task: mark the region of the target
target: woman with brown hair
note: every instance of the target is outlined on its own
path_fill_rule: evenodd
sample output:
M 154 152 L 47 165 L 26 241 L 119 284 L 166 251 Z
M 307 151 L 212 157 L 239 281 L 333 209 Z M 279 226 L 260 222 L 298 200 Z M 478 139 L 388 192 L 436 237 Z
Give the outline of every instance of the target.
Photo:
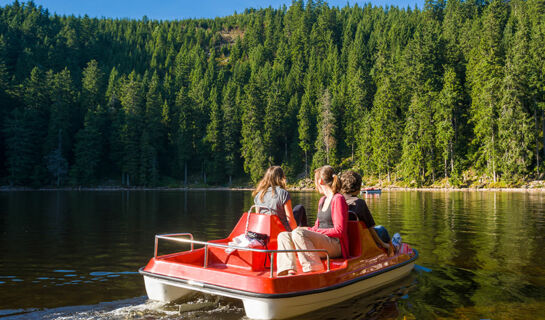
M 319 202 L 317 218 L 314 226 L 310 228 L 300 227 L 291 232 L 283 232 L 278 235 L 278 250 L 285 250 L 326 249 L 331 258 L 340 257 L 347 258 L 349 253 L 348 248 L 348 236 L 347 232 L 348 216 L 348 208 L 344 197 L 339 193 L 341 186 L 340 180 L 334 172 L 332 166 L 325 166 L 315 170 L 315 182 L 316 190 L 323 195 Z M 325 253 L 309 252 L 298 252 L 297 256 L 302 267 L 302 272 L 323 271 L 323 265 L 320 258 L 325 257 Z M 296 273 L 296 265 L 295 254 L 291 253 L 278 253 L 277 268 L 277 273 L 279 276 L 288 275 L 292 275 Z
M 351 170 L 343 172 L 340 178 L 342 184 L 341 191 L 348 205 L 348 210 L 356 215 L 359 221 L 363 221 L 378 246 L 388 250 L 388 253 L 391 257 L 394 253 L 393 247 L 388 243 L 383 241 L 377 233 L 375 229 L 375 222 L 367 205 L 364 199 L 358 198 L 357 196 L 360 192 L 362 183 L 362 179 L 359 174 Z
M 266 207 L 272 209 L 272 214 L 276 214 L 288 232 L 298 227 L 293 213 L 290 195 L 286 190 L 286 178 L 282 169 L 280 166 L 271 166 L 266 172 L 264 176 L 255 189 L 252 194 L 254 197 L 254 204 L 257 206 Z M 261 208 L 258 212 L 264 212 L 266 209 Z

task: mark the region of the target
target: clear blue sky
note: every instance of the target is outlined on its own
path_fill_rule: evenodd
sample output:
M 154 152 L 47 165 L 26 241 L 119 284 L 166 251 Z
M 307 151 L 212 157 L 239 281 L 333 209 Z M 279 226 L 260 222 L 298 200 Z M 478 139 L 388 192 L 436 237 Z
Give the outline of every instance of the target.
M 36 4 L 48 9 L 51 13 L 82 15 L 86 14 L 92 17 L 133 18 L 138 19 L 145 15 L 152 19 L 159 19 L 166 20 L 192 18 L 211 18 L 232 15 L 235 11 L 241 12 L 246 8 L 262 8 L 270 6 L 274 8 L 280 8 L 284 3 L 288 6 L 293 2 L 289 0 L 153 0 L 35 0 Z M 327 2 L 331 6 L 338 6 L 343 7 L 349 2 L 352 7 L 355 3 L 364 4 L 369 2 L 377 6 L 394 5 L 404 8 L 408 6 L 414 9 L 415 5 L 422 9 L 425 0 L 374 0 L 360 1 L 332 0 Z M 13 0 L 0 0 L 0 7 L 13 3 Z

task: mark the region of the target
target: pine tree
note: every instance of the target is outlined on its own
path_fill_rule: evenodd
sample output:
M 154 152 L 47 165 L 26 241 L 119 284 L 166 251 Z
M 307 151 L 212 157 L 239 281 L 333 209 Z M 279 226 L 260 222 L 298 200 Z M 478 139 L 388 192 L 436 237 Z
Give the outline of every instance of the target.
M 143 126 L 142 115 L 143 106 L 142 89 L 141 84 L 134 71 L 129 76 L 123 87 L 120 99 L 123 110 L 124 120 L 121 131 L 121 140 L 123 144 L 122 165 L 122 173 L 125 177 L 125 184 L 129 186 L 142 184 L 144 182 L 139 180 L 141 147 L 141 139 Z
M 379 175 L 383 174 L 387 174 L 388 181 L 391 181 L 391 174 L 397 163 L 399 155 L 400 145 L 399 122 L 396 108 L 398 100 L 395 93 L 396 85 L 392 84 L 390 78 L 386 77 L 378 84 L 371 114 L 371 126 L 373 134 L 372 155 L 371 160 Z
M 532 69 L 530 58 L 529 38 L 530 34 L 525 4 L 521 2 L 515 2 L 511 4 L 513 9 L 512 20 L 508 23 L 516 26 L 515 34 L 510 34 L 507 27 L 505 38 L 510 39 L 511 46 L 507 51 L 504 74 L 501 91 L 502 95 L 498 113 L 498 130 L 499 168 L 507 179 L 520 178 L 527 173 L 532 160 L 532 146 L 535 142 L 534 129 L 534 124 L 529 113 L 532 94 L 530 87 L 530 80 Z
M 462 88 L 460 84 L 455 71 L 453 67 L 448 67 L 445 72 L 443 79 L 443 87 L 435 102 L 435 113 L 434 115 L 436 136 L 435 142 L 443 160 L 443 166 L 445 179 L 449 176 L 449 168 L 452 175 L 456 160 L 455 148 L 457 133 L 460 133 L 459 125 L 462 106 Z
M 104 103 L 102 90 L 103 84 L 103 74 L 99 67 L 97 60 L 91 60 L 83 71 L 81 97 L 81 101 L 82 107 L 86 110 L 95 108 L 99 105 Z
M 305 177 L 308 176 L 309 153 L 312 149 L 312 142 L 314 141 L 312 133 L 313 124 L 312 117 L 312 89 L 310 80 L 308 80 L 306 88 L 305 93 L 302 98 L 301 105 L 298 115 L 298 124 L 299 142 L 299 146 L 303 151 L 305 155 Z
M 501 1 L 493 1 L 485 10 L 482 23 L 482 35 L 478 46 L 471 55 L 468 68 L 471 88 L 471 120 L 474 126 L 474 137 L 473 144 L 478 148 L 473 157 L 475 165 L 480 169 L 484 169 L 486 173 L 492 176 L 495 182 L 497 178 L 497 172 L 499 152 L 497 143 L 498 137 L 498 107 L 501 99 L 500 95 L 503 76 L 503 62 L 504 54 L 501 42 L 503 31 L 505 8 Z
M 72 159 L 73 143 L 73 139 L 79 121 L 80 109 L 76 107 L 76 97 L 70 73 L 67 68 L 59 73 L 55 74 L 48 72 L 48 84 L 51 102 L 48 131 L 45 143 L 44 150 L 46 156 L 49 160 L 47 166 L 57 185 L 59 184 L 62 179 L 59 175 L 64 176 L 68 171 L 63 167 L 68 165 L 68 159 Z M 52 162 L 57 161 L 57 163 Z
M 193 120 L 193 110 L 185 88 L 182 87 L 178 93 L 175 105 L 176 111 L 174 120 L 176 124 L 176 130 L 174 133 L 174 142 L 176 153 L 176 160 L 178 171 L 183 172 L 184 184 L 188 184 L 188 162 L 192 157 L 194 153 L 194 139 L 193 141 L 195 126 Z
M 531 26 L 529 49 L 530 53 L 531 65 L 529 84 L 532 92 L 531 103 L 531 107 L 534 113 L 535 120 L 536 158 L 536 167 L 538 174 L 541 172 L 541 167 L 545 158 L 545 21 L 545 3 L 540 0 L 527 0 L 529 21 Z M 541 143 L 539 143 L 539 137 L 541 137 Z M 540 149 L 542 150 L 540 158 Z
M 44 181 L 46 170 L 43 158 L 44 132 L 47 132 L 48 115 L 47 108 L 50 102 L 46 87 L 45 74 L 37 67 L 32 70 L 29 78 L 25 82 L 23 96 L 24 102 L 24 106 L 14 109 L 6 120 L 5 126 L 7 167 L 8 168 L 10 184 L 17 185 L 41 185 Z
M 222 122 L 223 126 L 222 131 L 222 135 L 224 139 L 224 152 L 225 158 L 224 158 L 226 174 L 229 179 L 229 184 L 231 184 L 233 176 L 237 173 L 238 161 L 240 158 L 240 146 L 238 142 L 240 134 L 240 122 L 236 120 L 239 119 L 239 111 L 237 107 L 236 99 L 237 91 L 234 82 L 229 81 L 224 88 L 223 93 L 222 113 L 223 117 Z
M 107 115 L 103 108 L 99 105 L 94 109 L 89 109 L 85 117 L 84 126 L 77 134 L 75 140 L 75 162 L 70 170 L 70 174 L 73 184 L 87 185 L 96 183 L 99 176 L 99 167 L 103 158 L 105 143 L 104 130 Z
M 245 88 L 245 95 L 243 103 L 242 125 L 241 136 L 242 134 L 241 147 L 241 153 L 244 160 L 244 171 L 249 174 L 252 181 L 256 182 L 262 177 L 263 173 L 267 166 L 267 160 L 268 156 L 264 147 L 262 116 L 264 112 L 264 86 L 263 75 L 259 74 L 253 74 L 248 84 Z
M 337 141 L 335 136 L 335 132 L 337 128 L 334 115 L 332 111 L 332 106 L 331 95 L 327 87 L 322 94 L 319 103 L 320 111 L 318 119 L 318 136 L 316 140 L 315 146 L 317 150 L 313 158 L 313 169 L 327 164 L 331 164 L 335 156 L 334 151 Z
M 434 140 L 433 129 L 433 117 L 432 102 L 434 98 L 432 93 L 424 91 L 425 92 L 416 92 L 413 96 L 406 115 L 402 144 L 402 166 L 404 175 L 411 180 L 415 180 L 419 186 L 426 181 L 427 174 L 431 173 L 434 180 L 433 173 Z
M 224 165 L 223 161 L 225 157 L 223 147 L 224 149 L 224 140 L 222 134 L 223 129 L 222 126 L 223 115 L 219 103 L 220 98 L 215 87 L 213 87 L 210 93 L 210 121 L 207 126 L 206 141 L 211 153 L 209 164 L 209 169 L 211 181 L 213 183 L 221 182 L 224 178 L 223 174 L 224 170 Z
M 285 148 L 287 148 L 283 135 L 287 130 L 286 125 L 286 112 L 285 107 L 286 103 L 282 94 L 279 81 L 272 82 L 272 84 L 267 93 L 263 124 L 263 139 L 265 152 L 269 157 L 268 162 L 269 166 L 281 162 Z
M 151 79 L 146 97 L 145 113 L 144 118 L 144 126 L 142 134 L 140 146 L 141 150 L 140 177 L 140 181 L 153 185 L 157 185 L 159 176 L 159 162 L 158 158 L 162 150 L 164 135 L 164 128 L 162 123 L 163 117 L 163 99 L 160 90 L 160 82 L 157 73 L 154 73 Z

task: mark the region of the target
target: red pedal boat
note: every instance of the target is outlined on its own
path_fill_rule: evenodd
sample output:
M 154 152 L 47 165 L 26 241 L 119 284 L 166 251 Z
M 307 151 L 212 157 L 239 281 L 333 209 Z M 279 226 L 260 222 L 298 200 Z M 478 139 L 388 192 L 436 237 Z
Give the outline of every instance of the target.
M 190 233 L 155 235 L 155 254 L 146 266 L 139 270 L 144 278 L 147 294 L 150 299 L 166 302 L 177 300 L 195 291 L 238 299 L 242 299 L 247 317 L 254 319 L 279 319 L 292 317 L 332 305 L 391 283 L 409 274 L 419 254 L 415 249 L 389 257 L 383 249 L 377 247 L 369 231 L 362 221 L 349 221 L 348 226 L 350 258 L 323 259 L 324 271 L 303 273 L 299 264 L 297 275 L 277 277 L 276 273 L 277 234 L 285 230 L 277 216 L 252 212 L 250 208 L 240 219 L 228 238 L 206 242 L 194 240 Z M 268 235 L 269 239 L 267 246 L 259 248 L 238 247 L 228 246 L 232 239 L 248 231 Z M 173 241 L 191 244 L 191 250 L 158 256 L 157 253 L 159 240 Z

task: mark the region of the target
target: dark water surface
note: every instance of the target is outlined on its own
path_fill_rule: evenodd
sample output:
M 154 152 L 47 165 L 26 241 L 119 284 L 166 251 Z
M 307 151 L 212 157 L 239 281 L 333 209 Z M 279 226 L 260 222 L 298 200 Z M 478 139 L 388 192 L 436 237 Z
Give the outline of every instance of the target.
M 146 300 L 143 279 L 137 272 L 153 256 L 154 234 L 177 232 L 192 232 L 198 241 L 225 237 L 252 202 L 250 191 L 106 191 L 90 192 L 62 191 L 42 192 L 0 192 L 0 318 L 91 319 L 240 319 L 245 317 L 241 302 L 208 296 L 196 296 L 187 301 L 167 305 Z M 366 199 L 377 223 L 386 226 L 391 233 L 400 232 L 404 240 L 420 251 L 417 269 L 408 277 L 393 285 L 302 318 L 313 319 L 545 319 L 545 193 L 479 192 L 414 192 L 385 192 L 380 196 Z M 318 199 L 317 193 L 292 193 L 292 203 L 303 203 L 308 209 L 313 223 Z

